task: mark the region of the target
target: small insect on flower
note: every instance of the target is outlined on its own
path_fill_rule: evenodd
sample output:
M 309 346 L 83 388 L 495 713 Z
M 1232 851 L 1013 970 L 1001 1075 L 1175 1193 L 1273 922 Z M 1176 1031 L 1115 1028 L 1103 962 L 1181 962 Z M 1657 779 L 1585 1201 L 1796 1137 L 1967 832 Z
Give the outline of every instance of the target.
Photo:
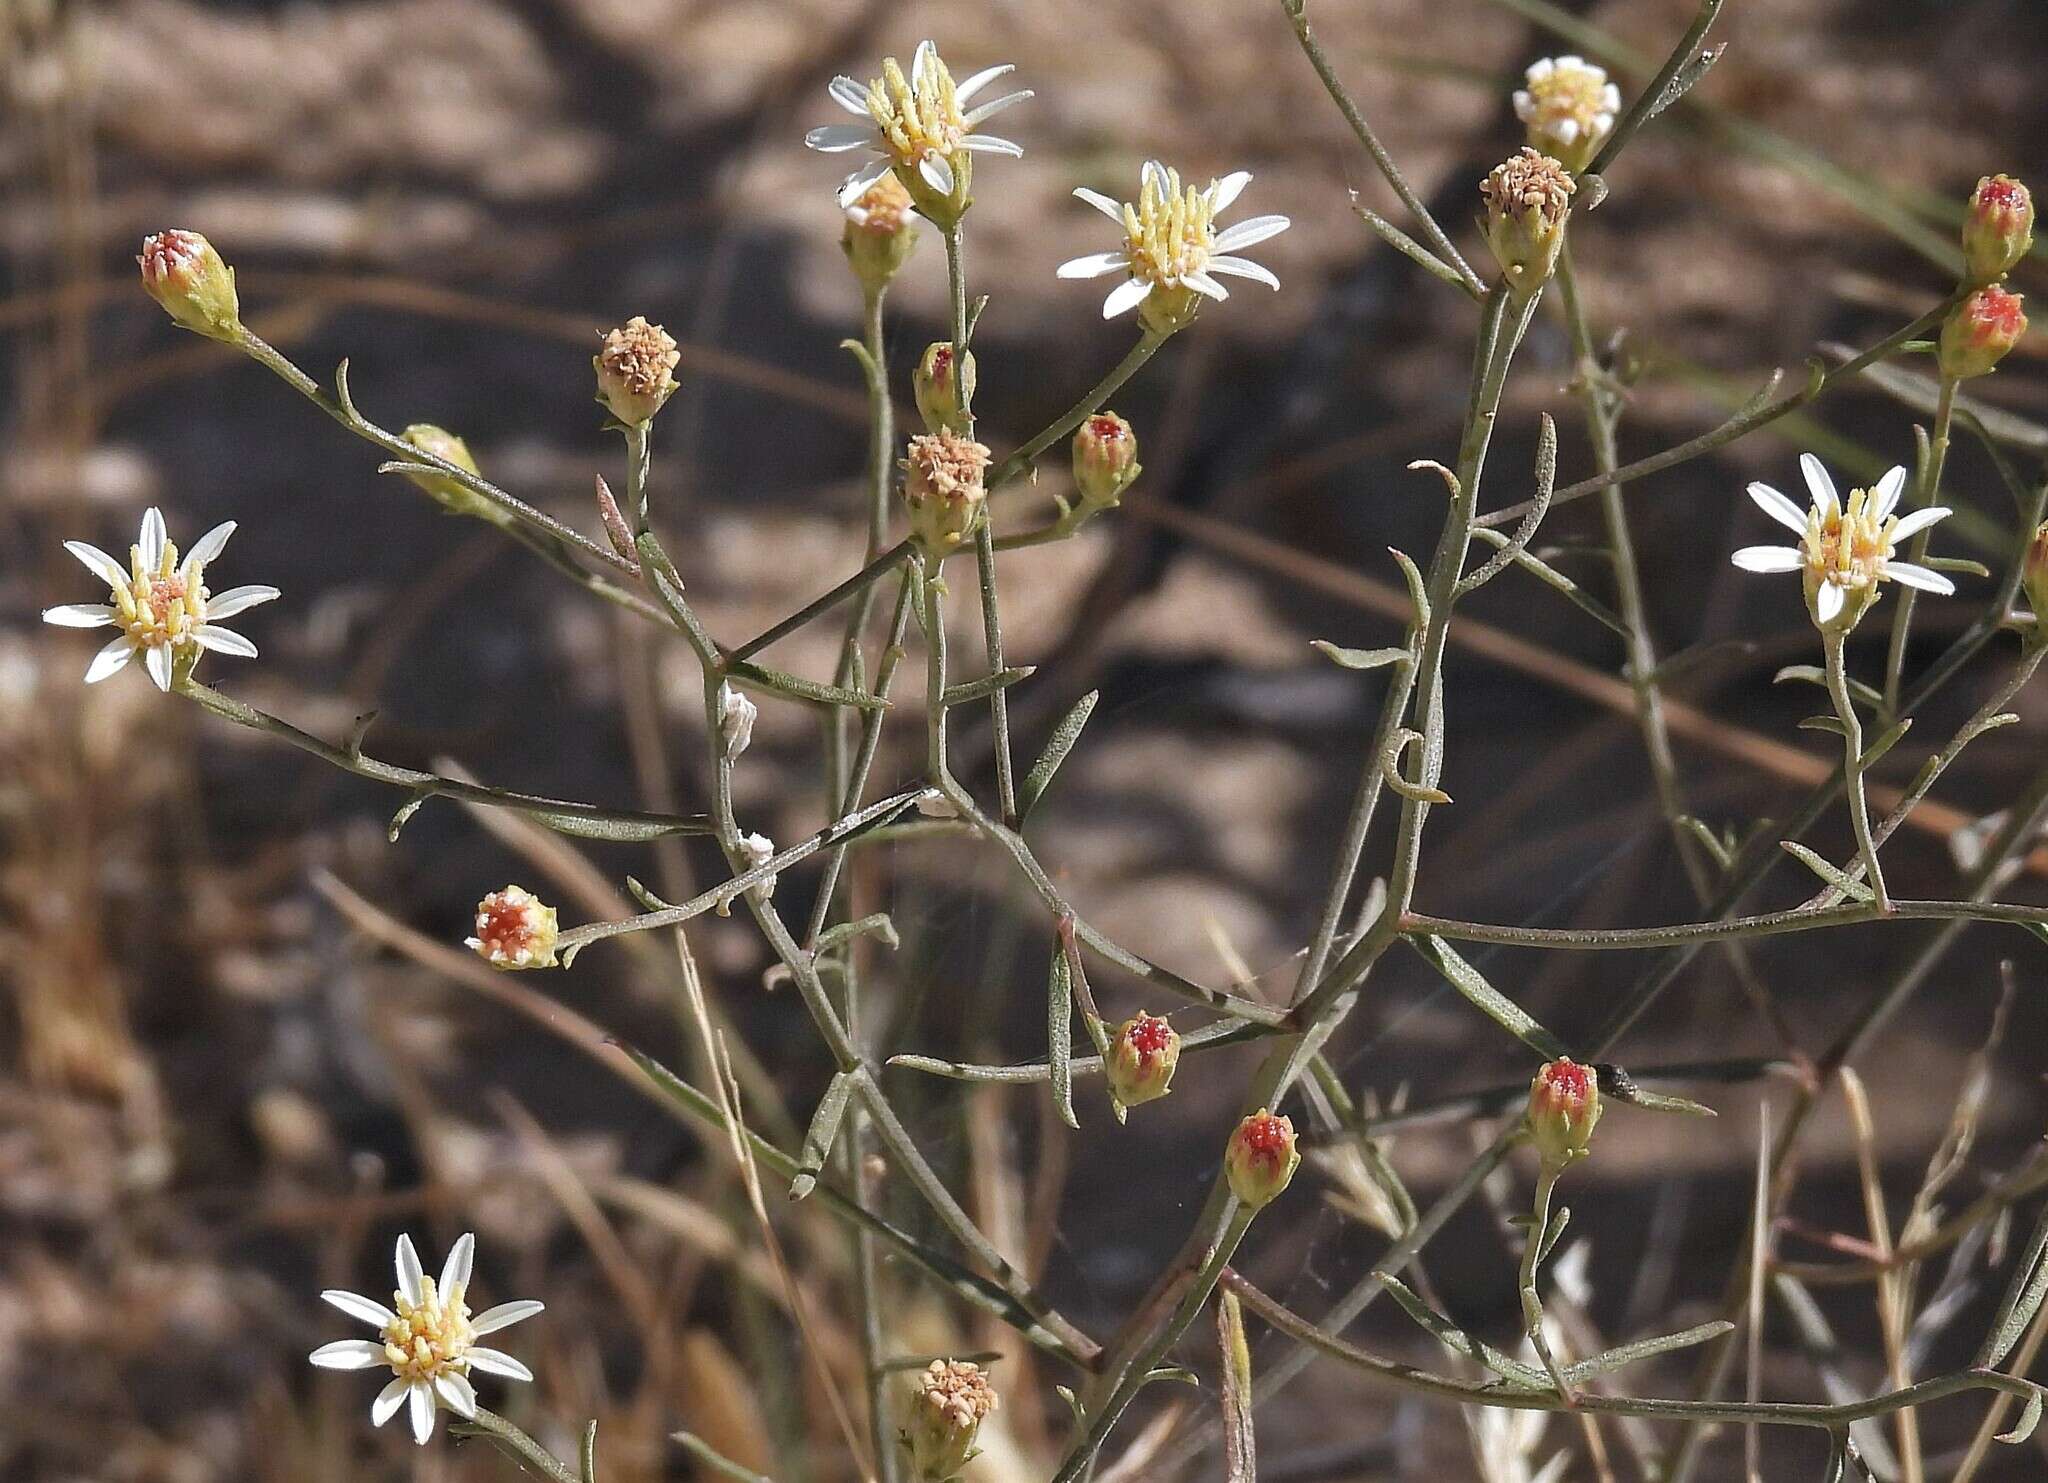
M 1527 129 L 1528 143 L 1574 172 L 1583 169 L 1614 126 L 1621 104 L 1619 88 L 1609 81 L 1605 70 L 1573 54 L 1539 60 L 1526 68 L 1524 88 L 1513 93 L 1514 110 Z
M 204 584 L 205 567 L 219 556 L 237 526 L 229 520 L 208 531 L 180 561 L 178 549 L 168 538 L 161 511 L 151 507 L 145 514 L 126 568 L 101 549 L 80 541 L 66 541 L 65 548 L 111 587 L 108 604 L 71 604 L 46 609 L 42 615 L 49 624 L 77 628 L 118 627 L 121 631 L 92 661 L 83 678 L 93 684 L 114 674 L 139 654 L 158 689 L 169 692 L 176 677 L 188 677 L 203 650 L 254 658 L 258 648 L 247 639 L 221 626 L 221 621 L 281 595 L 273 586 L 245 585 L 214 596 Z
M 842 207 L 852 203 L 892 170 L 922 214 L 944 228 L 955 224 L 969 203 L 972 156 L 978 152 L 1021 157 L 1022 147 L 1008 140 L 974 131 L 991 116 L 1034 95 L 1028 90 L 1014 91 L 971 108 L 967 106 L 990 83 L 1014 71 L 1012 64 L 989 67 L 957 84 L 932 42 L 926 39 L 917 46 L 908 76 L 893 56 L 884 60 L 881 76 L 865 84 L 845 75 L 834 78 L 827 89 L 834 102 L 863 122 L 823 125 L 807 133 L 806 145 L 826 154 L 864 149 L 874 155 L 845 179 L 838 196 Z
M 918 1483 L 951 1483 L 977 1454 L 976 1439 L 983 1420 L 999 1408 L 999 1397 L 981 1366 L 969 1361 L 934 1360 L 914 1377 L 907 1424 L 900 1433 L 901 1442 L 910 1452 Z
M 1250 279 L 1277 290 L 1280 282 L 1271 271 L 1235 253 L 1288 230 L 1290 219 L 1279 214 L 1248 218 L 1218 232 L 1213 219 L 1233 204 L 1253 176 L 1247 171 L 1234 172 L 1203 187 L 1183 186 L 1178 173 L 1153 160 L 1143 166 L 1138 201 L 1121 204 L 1098 192 L 1080 187 L 1072 193 L 1116 222 L 1125 233 L 1124 249 L 1080 257 L 1059 265 L 1057 277 L 1084 280 L 1116 272 L 1128 275 L 1104 300 L 1103 318 L 1113 318 L 1137 306 L 1142 321 L 1157 334 L 1170 334 L 1191 320 L 1203 295 L 1222 302 L 1229 294 L 1216 275 Z
M 466 1420 L 475 1419 L 478 1401 L 469 1375 L 474 1371 L 530 1382 L 534 1377 L 526 1365 L 501 1351 L 476 1344 L 476 1340 L 544 1311 L 541 1301 L 523 1300 L 504 1303 L 472 1316 L 466 1300 L 473 1266 L 474 1236 L 466 1233 L 451 1247 L 438 1280 L 424 1274 L 410 1236 L 400 1235 L 396 1249 L 396 1288 L 391 1309 L 369 1297 L 343 1290 L 324 1290 L 322 1300 L 381 1331 L 378 1339 L 337 1340 L 311 1352 L 310 1362 L 320 1368 L 340 1370 L 388 1368 L 394 1377 L 375 1398 L 371 1410 L 373 1424 L 380 1427 L 406 1405 L 415 1442 L 424 1445 L 432 1435 L 438 1407 L 444 1406 Z
M 475 919 L 475 935 L 465 940 L 465 945 L 497 969 L 510 970 L 555 967 L 558 919 L 556 910 L 519 885 L 513 884 L 485 896 L 478 904 Z
M 1899 517 L 1894 514 L 1908 475 L 1903 467 L 1894 467 L 1869 490 L 1853 490 L 1845 506 L 1824 466 L 1810 453 L 1799 459 L 1813 504 L 1806 512 L 1772 486 L 1756 482 L 1747 487 L 1748 494 L 1765 513 L 1801 537 L 1798 546 L 1749 546 L 1733 552 L 1732 563 L 1748 572 L 1802 572 L 1809 611 L 1818 626 L 1847 631 L 1875 599 L 1879 582 L 1889 580 L 1946 596 L 1956 590 L 1950 578 L 1920 565 L 1892 559 L 1897 543 L 1949 516 L 1950 509 L 1930 506 Z

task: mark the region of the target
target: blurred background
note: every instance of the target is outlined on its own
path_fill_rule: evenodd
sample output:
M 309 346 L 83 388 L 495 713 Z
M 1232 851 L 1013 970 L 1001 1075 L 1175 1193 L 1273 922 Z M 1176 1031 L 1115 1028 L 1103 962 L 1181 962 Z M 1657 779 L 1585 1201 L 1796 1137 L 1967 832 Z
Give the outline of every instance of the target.
M 305 1352 L 350 1330 L 317 1290 L 383 1291 L 399 1229 L 429 1253 L 476 1230 L 479 1304 L 537 1295 L 550 1312 L 515 1335 L 539 1382 L 485 1394 L 562 1453 L 594 1414 L 608 1480 L 707 1477 L 668 1436 L 683 1427 L 779 1481 L 853 1475 L 727 1159 L 603 1059 L 600 1032 L 690 1064 L 671 949 L 606 944 L 563 975 L 495 977 L 458 946 L 482 892 L 518 879 L 580 921 L 624 911 L 628 872 L 675 898 L 722 867 L 699 848 L 584 848 L 438 800 L 386 842 L 398 797 L 161 697 L 136 673 L 81 687 L 92 640 L 39 625 L 41 606 L 98 598 L 61 539 L 123 549 L 151 503 L 182 539 L 239 520 L 218 579 L 284 589 L 244 623 L 263 657 L 207 665 L 213 683 L 327 737 L 374 709 L 370 752 L 410 766 L 447 759 L 497 784 L 623 806 L 703 807 L 701 702 L 689 656 L 475 524 L 448 517 L 260 368 L 173 328 L 135 283 L 139 238 L 167 225 L 203 230 L 237 268 L 245 317 L 318 378 L 344 358 L 367 416 L 459 431 L 493 479 L 592 534 L 591 476 L 620 474 L 589 385 L 597 331 L 642 313 L 683 342 L 682 388 L 656 426 L 654 516 L 710 624 L 737 642 L 856 568 L 862 540 L 858 291 L 838 251 L 837 162 L 801 148 L 831 78 L 934 36 L 960 74 L 1006 60 L 1038 98 L 1004 118 L 1025 159 L 985 163 L 969 228 L 983 435 L 1001 454 L 1069 404 L 1129 343 L 1053 265 L 1109 244 L 1073 186 L 1125 193 L 1154 154 L 1198 177 L 1249 167 L 1245 209 L 1294 219 L 1259 255 L 1285 282 L 1212 307 L 1113 403 L 1137 425 L 1147 472 L 1122 511 L 1076 540 L 1006 559 L 1010 661 L 1040 666 L 1012 703 L 1026 755 L 1085 690 L 1103 701 L 1033 831 L 1062 888 L 1115 938 L 1195 978 L 1284 993 L 1314 920 L 1381 679 L 1331 666 L 1308 643 L 1391 644 L 1405 603 L 1387 547 L 1428 551 L 1443 490 L 1408 461 L 1452 456 L 1472 333 L 1470 305 L 1376 242 L 1346 199 L 1394 209 L 1271 3 L 768 0 L 364 0 L 282 3 L 0 1 L 0 1283 L 0 1477 L 118 1483 L 507 1477 L 481 1446 L 371 1431 L 367 1377 L 315 1375 Z M 1716 33 L 1731 50 L 1697 95 L 1632 146 L 1573 239 L 1595 322 L 1632 375 L 1625 457 L 1691 437 L 1823 342 L 1870 343 L 1938 301 L 1961 199 L 1992 170 L 2048 183 L 2041 0 L 1734 0 Z M 1686 920 L 1699 910 L 1656 808 L 1612 634 L 1514 572 L 1471 603 L 1453 650 L 1449 807 L 1432 814 L 1421 907 L 1482 920 L 1604 926 Z M 1791 583 L 1740 575 L 1724 556 L 1764 528 L 1740 490 L 1753 477 L 1797 491 L 1796 451 L 1813 448 L 1858 483 L 1912 456 L 1912 414 L 1859 388 L 1629 492 L 1659 650 L 1693 659 L 1671 681 L 1681 777 L 1714 829 L 1791 809 L 1835 756 L 1775 670 L 1818 657 Z M 1091 1334 L 1112 1333 L 1195 1217 L 1256 1050 L 1190 1057 L 1169 1100 L 1117 1127 L 1091 1086 L 1077 1137 L 1057 1128 L 1042 1092 L 889 1076 L 916 1136 L 987 1231 Z M 1519 141 L 1507 93 L 1536 56 L 1576 49 L 1639 83 L 1691 20 L 1691 0 L 1318 0 L 1320 35 L 1388 143 L 1469 252 L 1478 178 Z M 1721 1110 L 1712 1124 L 1615 1111 L 1592 1163 L 1572 1175 L 1575 1320 L 1613 1341 L 1710 1317 L 1745 1240 L 1760 1106 L 1785 1097 L 1791 1075 L 1687 1089 Z M 942 839 L 862 851 L 858 877 L 904 935 L 875 965 L 881 1047 L 995 1062 L 1043 1058 L 1047 920 L 990 851 Z M 2017 988 L 1955 1207 L 2028 1158 L 2043 1133 L 2043 950 L 2021 934 L 1968 931 L 1866 1057 L 1878 1169 L 1901 1220 L 1999 1004 L 2002 957 Z M 1571 1480 L 1638 1476 L 1625 1438 L 1564 1424 L 1470 1432 L 1458 1413 L 1318 1365 L 1260 1414 L 1263 1478 L 1525 1482 L 1560 1448 Z M 1753 952 L 1769 1013 L 1720 956 L 1702 956 L 1621 1047 L 1627 1065 L 1817 1053 L 1922 937 L 1902 926 L 1773 940 Z M 1357 1096 L 1422 1104 L 1527 1078 L 1529 1059 L 1412 958 L 1389 959 L 1331 1054 Z M 704 917 L 690 934 L 714 999 L 764 1069 L 749 1090 L 756 1127 L 792 1147 L 831 1064 L 748 923 Z M 1301 1312 L 1317 1314 L 1386 1248 L 1343 1160 L 1317 1162 L 1255 1232 L 1244 1270 Z M 1052 1371 L 892 1268 L 903 1351 L 994 1351 L 1006 1402 L 972 1478 L 1043 1479 L 1066 1426 Z M 2023 694 L 2020 722 L 1977 743 L 1886 853 L 1897 893 L 1952 893 L 1958 830 L 2011 799 L 2041 758 L 2048 702 Z M 1515 1336 L 1520 1173 L 1452 1221 L 1425 1265 L 1458 1321 L 1501 1343 Z M 1561 324 L 1540 318 L 1509 387 L 1487 504 L 1526 497 L 1540 410 L 1558 417 L 1565 480 L 1591 468 Z M 816 719 L 768 704 L 740 776 L 742 821 L 786 841 L 819 826 Z M 1853 1128 L 1835 1099 L 1811 1130 L 1786 1254 L 1819 1261 L 1867 1242 Z M 1488 953 L 1486 973 L 1568 1041 L 1606 1022 L 1639 957 Z M 1772 1397 L 1884 1386 L 1869 1288 L 1820 1289 L 1842 1353 L 1827 1363 L 1774 1320 L 1759 1381 Z M 1214 1392 L 1157 1386 L 1109 1450 L 1122 1479 L 1220 1476 L 1216 1454 L 1187 1455 Z M 767 1191 L 833 1368 L 851 1373 L 845 1238 Z M 2014 547 L 2012 500 L 1967 438 L 1950 462 L 1951 552 L 2001 565 Z M 1436 1196 L 1494 1125 L 1457 1116 L 1404 1130 L 1388 1155 L 1419 1201 Z M 944 253 L 931 231 L 891 297 L 896 386 L 944 316 Z M 1966 1364 L 2004 1278 L 1976 1254 L 1916 1357 L 1924 1374 Z M 1606 598 L 1594 500 L 1551 517 L 1555 562 Z M 2048 422 L 2038 334 L 1981 396 Z M 920 676 L 909 672 L 878 786 L 921 767 Z M 2012 659 L 1995 644 L 1923 723 L 1932 748 Z M 1913 661 L 1932 658 L 1990 588 L 1966 579 L 1964 600 L 1922 602 Z M 1442 1364 L 1395 1313 L 1376 1308 L 1357 1334 L 1386 1353 Z M 1930 1454 L 1952 1458 L 1983 1412 L 1962 1400 L 1925 1416 Z M 837 630 L 826 624 L 778 647 L 779 666 L 829 674 Z M 1768 1437 L 1766 1477 L 1819 1476 L 1812 1437 Z M 1984 1479 L 2042 1477 L 2040 1444 L 1994 1456 Z M 1165 1010 L 1104 974 L 1105 1011 Z M 1637 1377 L 1639 1390 L 1685 1394 L 1678 1361 Z M 1701 1476 L 1743 1476 L 1733 1431 Z M 1901 783 L 1927 750 L 1903 745 L 1885 770 Z M 1849 846 L 1838 816 L 1813 837 L 1839 859 Z

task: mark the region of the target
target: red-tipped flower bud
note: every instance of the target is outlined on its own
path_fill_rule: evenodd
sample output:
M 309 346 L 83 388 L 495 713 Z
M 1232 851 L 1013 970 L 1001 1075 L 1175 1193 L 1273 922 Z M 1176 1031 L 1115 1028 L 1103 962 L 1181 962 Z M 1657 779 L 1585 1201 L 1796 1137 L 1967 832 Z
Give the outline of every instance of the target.
M 975 1443 L 981 1421 L 999 1408 L 999 1397 L 983 1371 L 974 1362 L 935 1360 L 914 1378 L 908 1420 L 899 1437 L 910 1452 L 917 1483 L 951 1483 L 978 1453 Z
M 1130 423 L 1113 412 L 1103 411 L 1085 419 L 1075 433 L 1072 446 L 1073 475 L 1084 506 L 1093 509 L 1112 508 L 1143 469 L 1137 459 L 1137 442 Z
M 1243 1119 L 1231 1136 L 1224 1158 L 1227 1179 L 1236 1198 L 1253 1211 L 1265 1207 L 1287 1187 L 1300 1161 L 1294 1127 L 1288 1118 L 1263 1109 Z
M 475 921 L 475 934 L 465 944 L 496 968 L 511 970 L 556 966 L 557 912 L 516 883 L 486 895 L 478 905 Z
M 971 351 L 964 356 L 964 375 L 956 377 L 954 373 L 954 346 L 950 341 L 931 343 L 925 351 L 913 376 L 913 387 L 916 404 L 930 433 L 948 431 L 965 434 L 969 427 L 968 410 L 977 384 L 975 360 Z
M 1992 370 L 2024 336 L 2028 322 L 2022 308 L 2022 298 L 1994 284 L 1974 291 L 1953 310 L 1943 325 L 1939 345 L 1939 363 L 1943 375 L 1958 380 L 1984 375 Z
M 242 333 L 233 272 L 203 234 L 174 228 L 145 238 L 138 260 L 144 287 L 180 326 L 215 339 L 233 343 Z
M 1564 1057 L 1546 1064 L 1532 1081 L 1527 1118 L 1530 1140 L 1545 1163 L 1561 1167 L 1583 1157 L 1602 1109 L 1594 1070 Z
M 1966 281 L 1980 285 L 2001 278 L 2031 250 L 2035 210 L 2027 186 L 2003 174 L 1981 179 L 1970 200 L 1962 232 Z
M 677 387 L 673 374 L 681 358 L 677 343 L 660 325 L 652 325 L 642 316 L 635 316 L 624 325 L 605 334 L 599 355 L 592 358 L 598 385 L 597 397 L 619 422 L 633 427 L 646 423 L 654 416 Z
M 1141 1012 L 1118 1027 L 1111 1042 L 1106 1072 L 1110 1089 L 1117 1102 L 1129 1108 L 1167 1096 L 1180 1052 L 1181 1037 L 1166 1019 Z

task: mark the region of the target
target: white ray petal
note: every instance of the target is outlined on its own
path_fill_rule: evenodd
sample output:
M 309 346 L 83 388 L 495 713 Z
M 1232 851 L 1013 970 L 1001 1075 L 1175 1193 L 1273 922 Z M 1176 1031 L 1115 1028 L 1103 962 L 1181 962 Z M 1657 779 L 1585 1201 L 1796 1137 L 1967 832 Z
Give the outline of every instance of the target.
M 59 626 L 84 629 L 104 627 L 117 621 L 114 609 L 104 604 L 68 604 L 45 609 L 41 614 L 43 621 Z
M 390 1382 L 379 1394 L 373 1403 L 371 1414 L 373 1425 L 381 1427 L 397 1412 L 406 1399 L 410 1389 L 410 1382 L 402 1377 Z
M 828 85 L 828 94 L 847 111 L 861 117 L 869 117 L 869 90 L 866 85 L 849 76 L 841 75 L 835 77 Z
M 964 105 L 991 82 L 1014 71 L 1014 64 L 1001 64 L 981 70 L 957 85 L 955 89 L 955 102 Z
M 1010 93 L 984 103 L 963 115 L 963 119 L 968 128 L 973 128 L 1005 109 L 1036 96 L 1032 90 L 1025 89 Z
M 1799 460 L 1802 471 L 1816 507 L 1831 499 L 1840 501 L 1832 479 L 1825 467 L 1817 457 L 1810 453 L 1802 453 Z
M 1221 214 L 1233 204 L 1253 177 L 1251 172 L 1241 170 L 1225 175 L 1215 182 L 1211 195 L 1212 213 Z
M 466 1420 L 475 1420 L 477 1404 L 475 1392 L 467 1378 L 457 1373 L 449 1372 L 436 1377 L 433 1387 L 441 1400 L 456 1414 Z
M 206 532 L 193 546 L 185 557 L 186 569 L 202 568 L 216 560 L 237 528 L 237 521 L 225 521 Z
M 1752 482 L 1747 487 L 1748 496 L 1772 519 L 1803 537 L 1806 533 L 1808 521 L 1806 513 L 1774 487 L 1758 482 Z
M 83 541 L 65 541 L 65 549 L 113 588 L 127 587 L 130 579 L 128 569 L 102 550 Z
M 149 647 L 145 655 L 145 666 L 151 679 L 162 692 L 169 693 L 173 676 L 173 661 L 170 646 L 161 644 Z
M 397 1315 L 384 1305 L 366 1296 L 343 1290 L 325 1290 L 320 1295 L 322 1299 L 342 1312 L 380 1329 L 396 1321 Z
M 938 55 L 934 43 L 927 39 L 920 42 L 914 53 L 909 79 L 913 87 L 920 83 Z
M 415 1443 L 425 1445 L 431 1437 L 435 1421 L 435 1404 L 433 1392 L 430 1386 L 424 1383 L 417 1382 L 409 1387 L 408 1395 L 410 1424 Z
M 1184 285 L 1220 302 L 1226 300 L 1229 296 L 1228 290 L 1205 271 L 1197 271 L 1184 274 L 1181 280 Z
M 1247 219 L 1229 226 L 1218 233 L 1214 245 L 1216 251 L 1234 252 L 1270 238 L 1288 229 L 1291 224 L 1290 219 L 1284 215 L 1271 214 Z
M 959 147 L 971 153 L 991 153 L 1021 159 L 1023 148 L 1014 142 L 995 136 L 980 134 L 968 134 L 959 139 Z
M 1952 512 L 1948 507 L 1937 507 L 1921 508 L 1901 517 L 1892 532 L 1892 540 L 1897 541 L 1902 540 L 1947 518 Z
M 469 1349 L 466 1356 L 472 1368 L 477 1370 L 511 1379 L 530 1382 L 534 1377 L 529 1368 L 515 1358 L 498 1350 L 481 1346 Z
M 111 641 L 97 653 L 84 675 L 84 684 L 98 683 L 123 669 L 133 659 L 134 649 L 125 635 Z
M 1534 83 L 1548 77 L 1555 70 L 1557 63 L 1553 58 L 1542 58 L 1531 64 L 1525 71 L 1525 80 Z
M 1248 279 L 1262 283 L 1276 290 L 1280 288 L 1280 283 L 1276 275 L 1261 265 L 1244 258 L 1230 255 L 1217 255 L 1210 258 L 1207 267 L 1213 273 Z
M 1804 554 L 1796 548 L 1760 545 L 1741 548 L 1733 553 L 1731 559 L 1734 565 L 1748 571 L 1760 573 L 1790 572 L 1800 570 L 1804 564 Z
M 259 650 L 251 640 L 224 627 L 210 623 L 201 625 L 194 632 L 195 639 L 203 649 L 247 658 L 257 657 Z
M 472 1276 L 475 1241 L 472 1233 L 465 1233 L 452 1246 L 445 1260 L 439 1279 L 439 1290 L 444 1296 L 453 1292 L 459 1285 L 466 1292 Z
M 1551 127 L 1551 132 L 1560 144 L 1568 146 L 1576 142 L 1580 132 L 1580 125 L 1576 119 L 1564 118 L 1555 122 Z
M 336 1370 L 355 1370 L 371 1368 L 384 1363 L 383 1345 L 378 1342 L 360 1339 L 339 1340 L 322 1346 L 309 1355 L 309 1362 L 317 1367 Z
M 933 190 L 943 195 L 950 195 L 954 189 L 954 175 L 949 163 L 941 156 L 928 152 L 919 159 L 918 170 L 921 177 Z
M 265 585 L 243 585 L 208 598 L 205 607 L 206 616 L 211 621 L 225 620 L 259 604 L 275 600 L 281 595 L 278 589 Z
M 416 1304 L 423 1300 L 423 1268 L 409 1234 L 401 1234 L 397 1241 L 395 1251 L 395 1272 L 399 1291 L 408 1302 Z
M 1104 194 L 1085 187 L 1080 187 L 1073 190 L 1073 195 L 1101 212 L 1119 225 L 1123 225 L 1123 213 L 1121 204 Z
M 1129 310 L 1145 299 L 1151 290 L 1151 286 L 1146 280 L 1133 278 L 1119 285 L 1109 293 L 1104 302 L 1103 315 L 1105 319 L 1115 318 Z
M 1164 195 L 1169 187 L 1169 179 L 1166 168 L 1163 164 L 1155 160 L 1147 160 L 1141 168 L 1141 185 L 1151 184 L 1158 194 Z
M 152 507 L 146 511 L 142 522 L 138 541 L 145 570 L 152 572 L 159 570 L 168 538 L 164 520 L 159 509 Z
M 1907 480 L 1907 470 L 1902 466 L 1893 466 L 1872 488 L 1871 494 L 1876 504 L 1875 517 L 1881 521 L 1888 517 L 1897 506 Z
M 885 157 L 879 157 L 864 164 L 843 181 L 837 200 L 842 208 L 851 206 L 872 185 L 891 170 L 891 162 Z
M 1953 595 L 1956 589 L 1952 580 L 1943 574 L 1910 562 L 1886 561 L 1879 566 L 1880 573 L 1907 586 L 1942 595 Z
M 873 145 L 879 136 L 873 125 L 849 124 L 821 125 L 810 130 L 805 137 L 807 147 L 820 152 L 830 153 L 843 152 Z
M 1063 279 L 1084 279 L 1097 277 L 1107 273 L 1127 270 L 1129 265 L 1127 255 L 1121 252 L 1104 252 L 1079 257 L 1060 264 L 1056 271 L 1056 276 Z
M 1816 614 L 1819 622 L 1825 624 L 1833 621 L 1841 612 L 1845 604 L 1845 595 L 1842 588 L 1831 582 L 1823 582 L 1816 591 Z
M 1532 95 L 1527 90 L 1516 90 L 1512 95 L 1513 106 L 1519 120 L 1526 122 L 1531 119 L 1535 111 L 1535 103 Z
M 471 1322 L 472 1334 L 479 1337 L 503 1329 L 544 1311 L 544 1304 L 536 1300 L 516 1300 L 494 1306 L 477 1315 Z

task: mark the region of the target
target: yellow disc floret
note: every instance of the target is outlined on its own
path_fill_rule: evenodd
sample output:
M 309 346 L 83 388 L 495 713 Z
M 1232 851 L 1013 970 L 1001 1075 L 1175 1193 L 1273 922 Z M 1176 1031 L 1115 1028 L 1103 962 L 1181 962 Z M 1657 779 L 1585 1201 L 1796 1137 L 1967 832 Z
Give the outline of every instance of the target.
M 454 1283 L 446 1294 L 438 1292 L 433 1276 L 422 1276 L 420 1302 L 412 1303 L 401 1290 L 393 1295 L 396 1317 L 382 1329 L 385 1359 L 395 1376 L 416 1383 L 428 1383 L 445 1374 L 466 1374 L 469 1367 L 467 1356 L 474 1337 L 461 1283 Z
M 206 591 L 199 569 L 181 573 L 177 544 L 166 539 L 161 558 L 154 567 L 147 566 L 141 545 L 130 546 L 130 581 L 112 590 L 112 601 L 120 626 L 136 649 L 189 647 L 196 642 L 195 631 L 205 620 Z

